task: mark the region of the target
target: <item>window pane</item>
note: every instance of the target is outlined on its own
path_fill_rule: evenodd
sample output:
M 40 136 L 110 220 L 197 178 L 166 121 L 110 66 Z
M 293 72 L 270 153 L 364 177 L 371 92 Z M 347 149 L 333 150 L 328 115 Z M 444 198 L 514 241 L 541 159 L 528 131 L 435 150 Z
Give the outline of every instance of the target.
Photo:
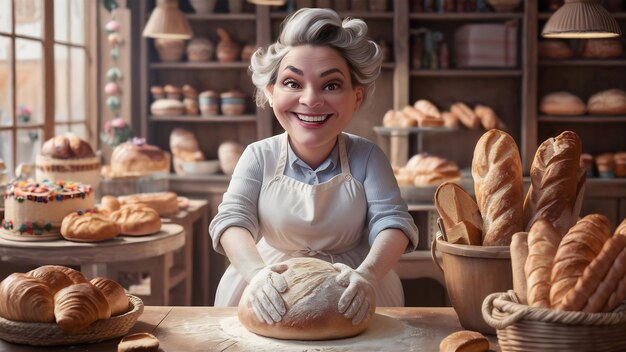
M 11 131 L 0 131 L 0 157 L 4 162 L 8 171 L 9 179 L 13 177 L 14 167 L 12 157 L 12 148 L 13 144 Z
M 11 32 L 12 22 L 12 0 L 0 0 L 0 32 L 4 32 L 9 33 Z
M 86 81 L 89 76 L 86 71 L 86 54 L 84 49 L 76 48 L 71 48 L 70 51 L 71 58 L 70 83 L 71 96 L 70 97 L 70 112 L 72 121 L 85 121 L 86 117 Z
M 16 165 L 23 163 L 34 165 L 36 156 L 41 149 L 41 145 L 42 143 L 41 139 L 43 134 L 41 129 L 19 129 L 17 132 L 17 145 L 16 143 L 17 156 Z
M 65 124 L 55 124 L 55 136 L 58 136 L 66 134 L 68 131 L 69 133 L 69 125 Z
M 22 39 L 16 39 L 16 65 L 17 115 L 18 125 L 26 123 L 43 123 L 43 81 L 42 42 Z
M 70 124 L 70 131 L 84 140 L 89 142 L 90 140 L 87 127 L 86 124 L 82 123 L 78 123 L 74 124 Z
M 68 16 L 69 10 L 69 4 L 68 0 L 54 0 L 54 20 L 55 40 L 60 41 L 67 42 L 69 38 L 68 34 L 69 30 L 69 20 Z
M 0 36 L 0 125 L 12 125 L 12 100 L 11 77 L 12 70 L 10 66 L 11 64 L 10 56 L 11 50 L 10 46 L 11 42 L 10 38 L 6 37 Z
M 54 52 L 55 56 L 55 121 L 69 121 L 69 90 L 68 73 L 70 72 L 68 59 L 69 53 L 69 47 L 56 43 Z
M 14 2 L 15 6 L 15 33 L 23 35 L 32 36 L 38 38 L 42 38 L 43 18 L 43 0 L 20 0 Z
M 85 44 L 85 9 L 84 0 L 70 0 L 70 39 L 72 43 L 79 44 Z

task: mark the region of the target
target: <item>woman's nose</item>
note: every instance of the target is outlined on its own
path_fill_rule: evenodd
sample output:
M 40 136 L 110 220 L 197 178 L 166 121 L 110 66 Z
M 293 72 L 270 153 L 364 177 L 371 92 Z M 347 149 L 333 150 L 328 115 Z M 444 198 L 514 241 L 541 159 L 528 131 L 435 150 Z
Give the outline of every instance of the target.
M 304 89 L 300 98 L 300 103 L 311 107 L 317 106 L 321 106 L 323 104 L 324 98 L 323 100 L 323 95 L 321 93 L 314 89 L 309 87 Z

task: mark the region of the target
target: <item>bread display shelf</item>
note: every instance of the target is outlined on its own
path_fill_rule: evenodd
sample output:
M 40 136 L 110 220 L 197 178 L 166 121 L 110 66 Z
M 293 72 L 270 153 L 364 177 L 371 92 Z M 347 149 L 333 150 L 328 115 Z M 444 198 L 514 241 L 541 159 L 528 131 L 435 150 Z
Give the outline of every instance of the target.
M 436 127 L 413 127 L 407 128 L 395 127 L 391 127 L 375 126 L 374 130 L 378 135 L 387 136 L 399 134 L 407 134 L 405 135 L 426 132 L 439 133 L 451 132 L 459 130 L 458 128 Z
M 228 116 L 224 115 L 210 116 L 212 117 L 197 115 L 189 115 L 167 116 L 158 116 L 152 115 L 148 118 L 154 122 L 198 122 L 202 123 L 211 122 L 255 122 L 258 120 L 256 115 L 250 114 L 245 115 L 236 115 Z
M 554 60 L 544 59 L 538 61 L 538 65 L 543 66 L 588 66 L 594 68 L 601 66 L 605 66 L 609 67 L 616 66 L 626 66 L 626 60 L 622 59 L 582 59 L 560 60 Z
M 247 69 L 250 64 L 251 63 L 242 61 L 225 63 L 221 63 L 213 61 L 208 61 L 204 62 L 154 62 L 149 65 L 151 69 Z
M 620 115 L 615 115 L 611 116 L 607 115 L 581 115 L 575 116 L 553 115 L 538 115 L 538 122 L 556 122 L 561 123 L 565 122 L 572 123 L 621 123 L 626 122 L 626 116 Z
M 410 75 L 416 77 L 522 77 L 522 70 L 514 69 L 495 69 L 445 69 L 431 70 L 427 69 L 415 70 L 410 70 Z
M 0 317 L 0 339 L 13 343 L 37 346 L 55 346 L 70 345 L 86 343 L 95 343 L 125 335 L 135 324 L 140 315 L 143 313 L 144 307 L 143 301 L 139 298 L 135 296 L 127 294 L 130 304 L 132 308 L 129 312 L 103 320 L 96 321 L 84 330 L 74 334 L 69 334 L 62 330 L 58 324 L 54 323 L 32 323 L 11 321 Z
M 429 21 L 486 21 L 499 20 L 522 19 L 524 14 L 520 12 L 513 12 L 491 13 L 487 12 L 483 13 L 461 12 L 450 12 L 448 13 L 411 13 L 408 18 L 412 20 Z

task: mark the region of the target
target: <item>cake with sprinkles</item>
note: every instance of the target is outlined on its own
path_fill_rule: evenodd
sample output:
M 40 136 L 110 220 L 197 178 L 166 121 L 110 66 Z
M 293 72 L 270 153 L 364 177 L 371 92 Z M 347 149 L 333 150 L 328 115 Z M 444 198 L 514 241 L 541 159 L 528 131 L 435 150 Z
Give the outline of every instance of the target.
M 47 180 L 39 181 L 16 181 L 9 185 L 4 193 L 5 214 L 0 231 L 0 237 L 12 240 L 23 241 L 40 241 L 61 238 L 60 229 L 63 218 L 67 215 L 74 212 L 92 210 L 95 205 L 95 194 L 92 186 L 71 181 Z
M 71 134 L 56 136 L 50 139 L 43 144 L 40 155 L 37 155 L 35 165 L 37 182 L 45 179 L 54 180 L 69 180 L 89 185 L 97 189 L 100 182 L 100 170 L 101 166 L 100 161 L 89 144 L 75 135 Z

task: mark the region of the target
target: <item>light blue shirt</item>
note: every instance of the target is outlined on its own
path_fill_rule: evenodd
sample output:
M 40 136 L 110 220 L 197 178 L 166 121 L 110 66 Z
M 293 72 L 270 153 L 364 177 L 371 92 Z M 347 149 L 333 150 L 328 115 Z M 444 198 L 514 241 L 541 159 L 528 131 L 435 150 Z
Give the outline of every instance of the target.
M 378 234 L 387 228 L 395 228 L 404 232 L 410 242 L 405 252 L 414 251 L 418 243 L 418 231 L 404 201 L 401 197 L 399 188 L 388 159 L 381 149 L 369 140 L 355 135 L 343 133 L 352 176 L 363 184 L 367 201 L 367 217 L 366 221 L 368 240 L 371 245 Z M 258 199 L 264 179 L 271 179 L 274 175 L 280 151 L 281 134 L 250 144 L 244 151 L 235 169 L 229 186 L 218 209 L 218 213 L 209 225 L 209 230 L 215 250 L 223 255 L 223 250 L 218 241 L 227 227 L 238 226 L 248 229 L 257 242 L 259 238 Z M 287 164 L 283 175 L 311 185 L 323 183 L 342 172 L 339 157 L 338 144 L 336 144 L 330 155 L 316 170 L 312 169 L 293 152 L 289 145 Z M 346 209 L 347 217 L 352 209 Z

